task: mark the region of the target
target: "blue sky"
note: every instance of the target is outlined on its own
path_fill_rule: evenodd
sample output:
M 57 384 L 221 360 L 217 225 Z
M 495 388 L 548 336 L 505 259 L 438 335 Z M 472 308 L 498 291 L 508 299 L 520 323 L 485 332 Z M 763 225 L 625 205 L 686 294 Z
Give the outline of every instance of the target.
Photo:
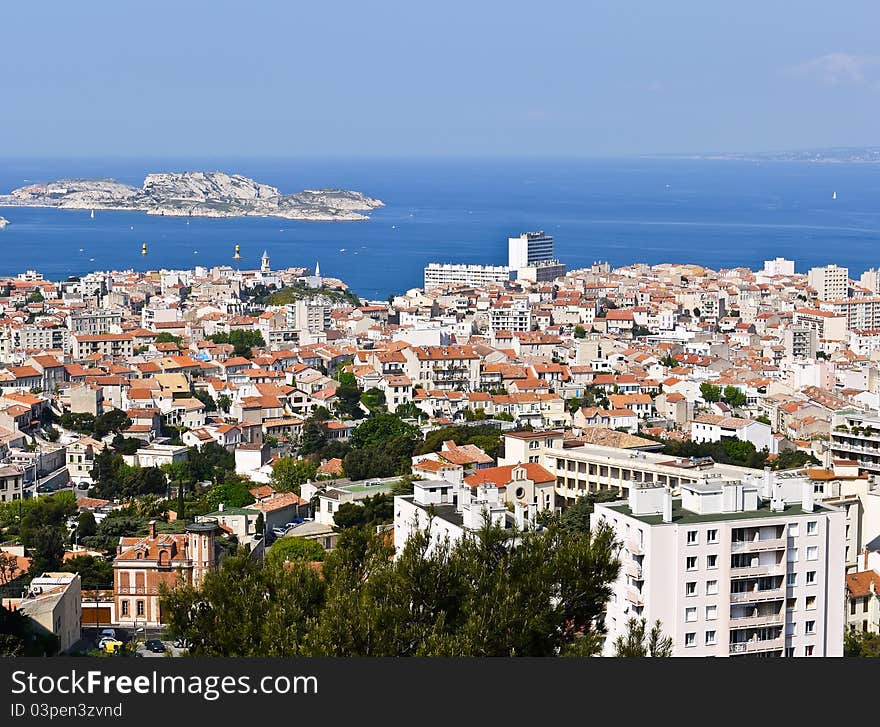
M 394 0 L 313 2 L 158 0 L 139 4 L 100 0 L 78 3 L 51 0 L 41 3 L 4 3 L 0 51 L 0 156 L 115 155 L 135 156 L 470 155 L 594 155 L 757 150 L 880 144 L 876 131 L 880 100 L 880 46 L 876 41 L 880 3 L 866 2 L 654 0 L 593 2 L 445 0 L 433 3 Z

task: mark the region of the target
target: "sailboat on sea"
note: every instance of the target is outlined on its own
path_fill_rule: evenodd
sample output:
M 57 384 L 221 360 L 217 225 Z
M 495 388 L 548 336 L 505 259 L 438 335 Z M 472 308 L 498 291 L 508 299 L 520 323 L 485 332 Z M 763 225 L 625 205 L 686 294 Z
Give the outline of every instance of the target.
M 90 213 L 90 218 L 93 219 L 94 219 L 95 215 L 94 213 L 94 209 L 92 209 Z
M 836 200 L 837 199 L 837 195 L 836 191 L 834 191 L 832 196 L 832 200 Z

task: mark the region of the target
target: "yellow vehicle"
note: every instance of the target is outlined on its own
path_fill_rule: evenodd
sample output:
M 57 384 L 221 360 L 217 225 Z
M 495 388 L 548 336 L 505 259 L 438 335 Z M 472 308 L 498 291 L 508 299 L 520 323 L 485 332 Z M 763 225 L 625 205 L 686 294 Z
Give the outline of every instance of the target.
M 118 654 L 120 650 L 123 646 L 123 642 L 116 640 L 108 639 L 103 642 L 103 650 L 108 654 Z

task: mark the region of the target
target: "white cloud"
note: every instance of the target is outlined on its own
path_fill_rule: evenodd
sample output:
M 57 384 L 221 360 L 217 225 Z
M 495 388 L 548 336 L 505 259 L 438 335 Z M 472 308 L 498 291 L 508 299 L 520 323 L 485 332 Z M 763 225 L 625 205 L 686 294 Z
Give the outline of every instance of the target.
M 857 85 L 867 83 L 880 67 L 880 56 L 837 52 L 825 54 L 784 70 L 789 75 L 809 78 L 831 85 L 852 84 Z

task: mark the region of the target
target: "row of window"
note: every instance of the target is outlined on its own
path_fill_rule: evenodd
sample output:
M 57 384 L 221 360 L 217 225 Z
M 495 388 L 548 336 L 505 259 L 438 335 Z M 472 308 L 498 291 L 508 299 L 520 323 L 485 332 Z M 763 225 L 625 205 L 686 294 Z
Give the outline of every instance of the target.
M 136 608 L 136 616 L 145 616 L 145 600 L 138 600 L 135 602 Z M 129 616 L 129 600 L 121 600 L 121 616 Z
M 699 530 L 688 530 L 686 536 L 686 541 L 688 545 L 695 545 L 699 544 Z M 718 542 L 718 529 L 710 529 L 706 531 L 706 540 L 707 544 L 713 544 Z M 807 521 L 806 535 L 814 535 L 818 534 L 818 521 Z M 791 523 L 788 529 L 788 535 L 796 538 L 799 534 L 799 523 Z

